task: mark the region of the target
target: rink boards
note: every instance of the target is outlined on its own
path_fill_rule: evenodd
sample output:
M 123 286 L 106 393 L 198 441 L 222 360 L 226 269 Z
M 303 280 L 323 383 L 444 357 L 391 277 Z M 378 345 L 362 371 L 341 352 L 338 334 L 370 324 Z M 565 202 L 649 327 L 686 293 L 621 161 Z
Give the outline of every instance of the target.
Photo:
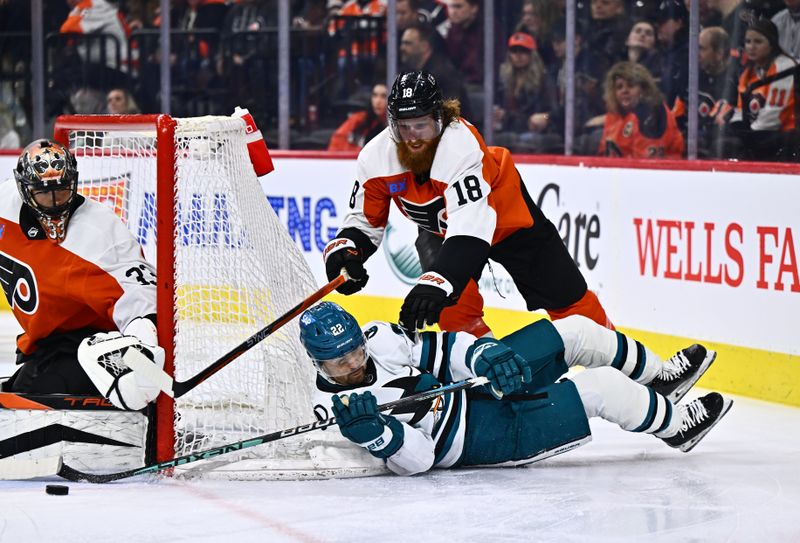
M 617 326 L 644 341 L 664 356 L 698 339 L 719 351 L 719 358 L 701 382 L 702 386 L 800 406 L 800 346 L 796 334 L 800 304 L 800 219 L 797 212 L 800 190 L 796 166 L 751 164 L 580 160 L 561 157 L 522 157 L 516 162 L 532 198 L 557 226 L 565 244 Z M 346 214 L 355 176 L 355 159 L 310 153 L 276 153 L 276 171 L 261 180 L 266 196 L 306 258 L 320 285 L 326 280 L 320 253 Z M 363 321 L 376 318 L 395 320 L 403 297 L 420 272 L 413 245 L 416 228 L 393 208 L 382 247 L 368 263 L 370 282 L 359 296 L 337 297 Z M 487 304 L 487 323 L 501 336 L 538 317 L 528 313 L 508 274 L 495 264 L 484 272 L 480 285 Z M 2 155 L 0 169 L 10 173 L 17 156 Z

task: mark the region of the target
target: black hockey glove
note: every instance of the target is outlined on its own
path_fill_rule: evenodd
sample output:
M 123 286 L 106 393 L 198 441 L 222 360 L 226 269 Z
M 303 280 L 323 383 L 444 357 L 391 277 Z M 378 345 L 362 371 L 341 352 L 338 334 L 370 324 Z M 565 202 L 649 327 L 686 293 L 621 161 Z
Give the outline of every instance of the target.
M 432 271 L 423 274 L 406 297 L 401 309 L 399 319 L 400 324 L 408 330 L 424 329 L 426 325 L 432 325 L 438 323 L 442 309 L 456 303 L 452 296 L 453 288 L 450 282 L 438 273 Z
M 351 279 L 335 289 L 343 295 L 351 295 L 361 290 L 366 284 L 369 277 L 363 265 L 365 260 L 362 250 L 357 247 L 354 241 L 348 238 L 335 238 L 328 243 L 323 252 L 323 256 L 326 268 L 326 272 L 329 282 L 340 275 L 342 268 L 346 270 Z

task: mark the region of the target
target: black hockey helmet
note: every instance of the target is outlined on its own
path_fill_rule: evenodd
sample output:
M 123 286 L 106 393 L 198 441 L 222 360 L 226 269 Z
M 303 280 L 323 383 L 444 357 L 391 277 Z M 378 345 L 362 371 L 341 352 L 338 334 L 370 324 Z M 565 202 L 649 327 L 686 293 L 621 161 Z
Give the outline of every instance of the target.
M 397 75 L 388 98 L 387 109 L 390 130 L 396 142 L 401 140 L 397 127 L 397 120 L 416 118 L 431 115 L 438 124 L 437 134 L 441 132 L 443 98 L 442 93 L 433 75 L 424 71 L 404 71 Z
M 29 144 L 20 154 L 14 174 L 18 190 L 23 200 L 36 214 L 39 218 L 48 223 L 54 220 L 64 222 L 77 193 L 78 172 L 76 159 L 68 149 L 61 144 L 52 140 L 40 139 Z M 68 191 L 66 198 L 62 191 Z

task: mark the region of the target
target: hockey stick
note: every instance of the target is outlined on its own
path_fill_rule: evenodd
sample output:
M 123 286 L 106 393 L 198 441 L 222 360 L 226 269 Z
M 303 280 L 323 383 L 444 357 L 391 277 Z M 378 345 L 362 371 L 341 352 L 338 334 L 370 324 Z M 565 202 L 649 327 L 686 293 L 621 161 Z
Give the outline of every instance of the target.
M 139 475 L 158 472 L 163 470 L 214 457 L 231 452 L 238 451 L 299 434 L 329 427 L 336 424 L 335 417 L 324 420 L 298 426 L 213 448 L 203 451 L 178 457 L 167 461 L 135 469 L 115 473 L 103 474 L 91 474 L 79 471 L 63 463 L 57 473 L 66 480 L 77 482 L 104 483 Z M 474 377 L 395 400 L 378 406 L 379 411 L 385 411 L 399 407 L 403 407 L 454 392 L 488 383 L 488 379 L 484 377 Z
M 175 381 L 165 372 L 153 364 L 148 362 L 135 364 L 134 371 L 142 374 L 168 395 L 174 398 L 179 398 L 193 389 L 280 328 L 295 317 L 345 282 L 350 279 L 343 267 L 340 275 L 288 311 L 276 320 L 249 337 L 243 342 L 192 377 L 184 381 Z M 135 363 L 135 358 L 130 361 Z

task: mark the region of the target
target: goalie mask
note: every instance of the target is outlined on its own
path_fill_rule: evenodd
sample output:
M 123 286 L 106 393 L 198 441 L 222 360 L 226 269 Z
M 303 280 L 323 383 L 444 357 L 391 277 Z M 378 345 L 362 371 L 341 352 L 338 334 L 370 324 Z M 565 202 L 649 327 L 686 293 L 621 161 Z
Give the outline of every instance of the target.
M 14 174 L 18 190 L 24 203 L 32 209 L 46 231 L 49 239 L 58 243 L 64 240 L 71 207 L 76 196 L 78 175 L 76 159 L 62 144 L 52 141 L 43 139 L 34 141 L 23 150 L 19 158 Z
M 387 114 L 391 135 L 395 142 L 414 140 L 432 140 L 441 134 L 443 126 L 443 102 L 442 93 L 433 75 L 423 71 L 407 71 L 399 74 L 393 84 L 387 103 Z M 428 126 L 423 126 L 422 119 L 430 115 L 432 120 Z M 413 119 L 419 122 L 409 122 Z
M 317 370 L 325 379 L 334 384 L 358 384 L 363 378 L 367 359 L 365 337 L 355 318 L 337 304 L 330 302 L 323 302 L 304 312 L 300 318 L 300 339 Z

